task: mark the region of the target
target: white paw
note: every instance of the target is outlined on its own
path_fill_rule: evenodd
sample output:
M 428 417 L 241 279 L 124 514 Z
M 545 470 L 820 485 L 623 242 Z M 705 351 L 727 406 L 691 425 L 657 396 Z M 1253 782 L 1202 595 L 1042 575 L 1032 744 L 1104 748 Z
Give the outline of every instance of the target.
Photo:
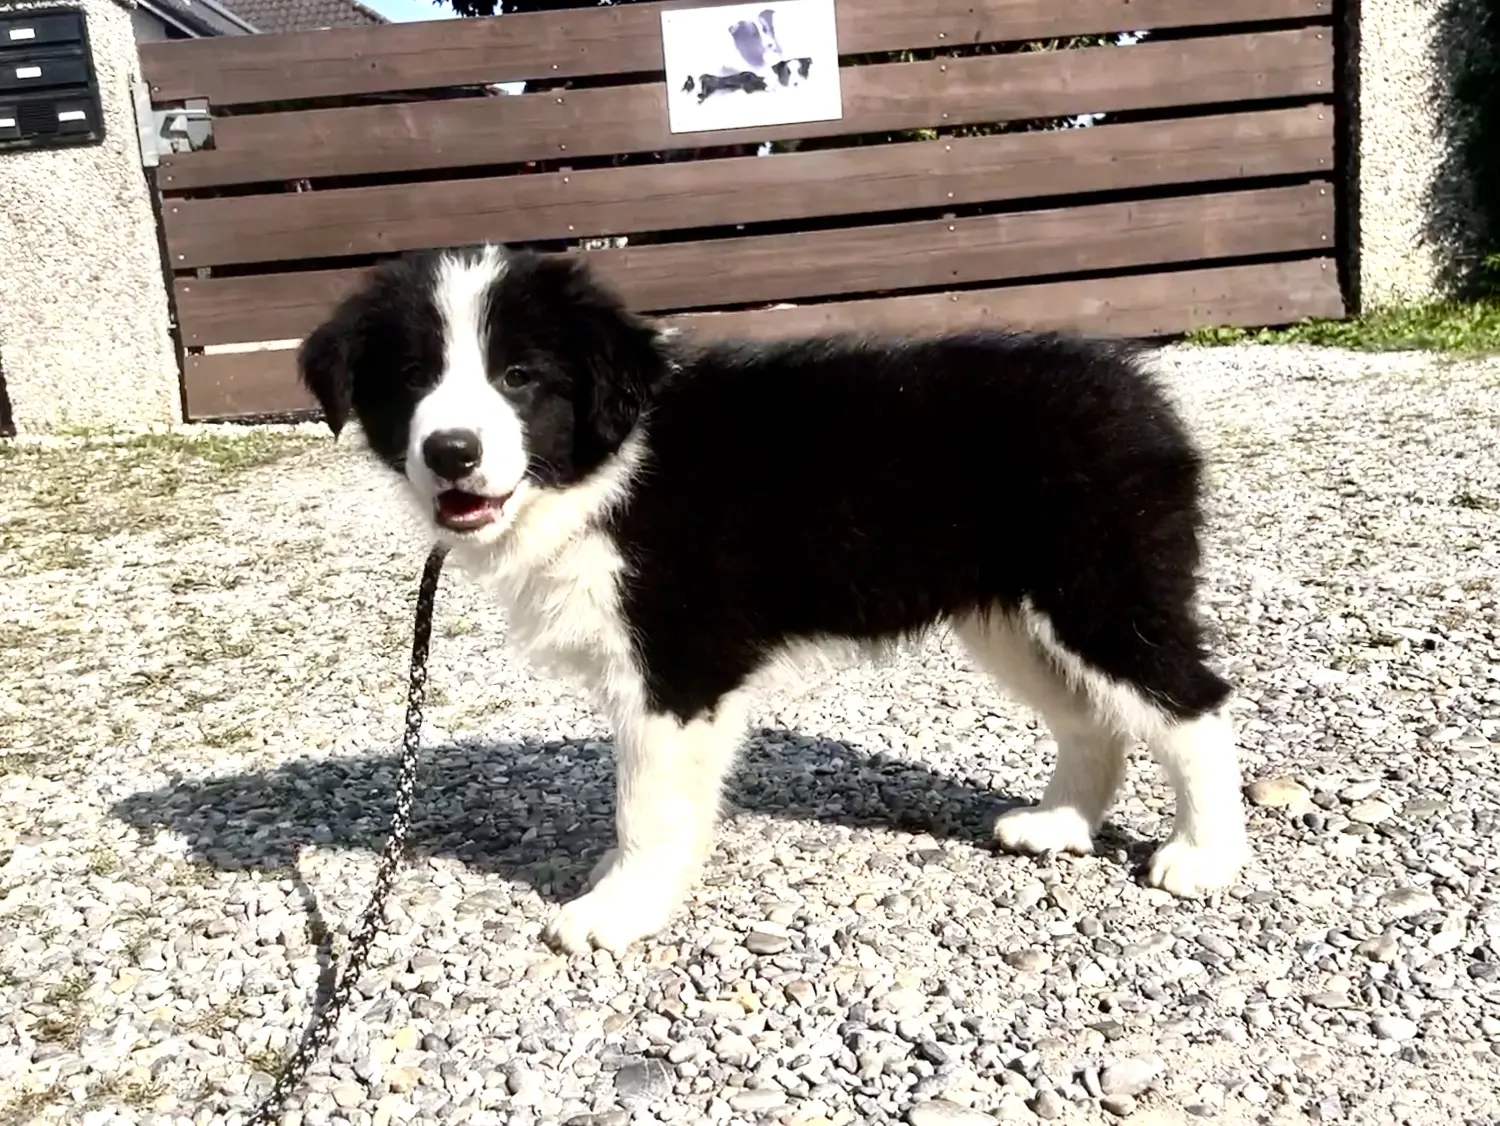
M 603 949 L 619 957 L 633 942 L 653 935 L 666 925 L 678 900 L 667 881 L 648 881 L 637 878 L 619 867 L 612 853 L 595 870 L 599 877 L 592 890 L 563 905 L 545 929 L 543 936 L 548 943 L 570 954 L 586 953 L 592 949 Z M 609 861 L 607 872 L 599 873 L 605 861 Z
M 619 848 L 609 848 L 595 865 L 586 880 L 585 885 L 585 890 L 591 890 L 606 878 L 614 868 L 619 856 Z
M 1064 853 L 1087 855 L 1093 852 L 1091 827 L 1076 810 L 1064 806 L 1049 809 L 1031 808 L 1010 811 L 997 819 L 993 832 L 994 838 L 1002 848 L 1012 852 L 1031 854 Z
M 1248 858 L 1248 846 L 1242 838 L 1232 837 L 1226 840 L 1199 846 L 1180 839 L 1171 838 L 1157 850 L 1150 860 L 1146 875 L 1149 884 L 1182 898 L 1201 898 L 1226 888 L 1232 884 L 1239 870 Z

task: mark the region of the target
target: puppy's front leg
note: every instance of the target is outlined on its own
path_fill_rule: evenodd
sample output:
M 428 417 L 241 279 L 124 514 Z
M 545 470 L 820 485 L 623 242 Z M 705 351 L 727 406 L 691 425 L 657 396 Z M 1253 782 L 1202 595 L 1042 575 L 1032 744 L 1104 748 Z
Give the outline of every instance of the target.
M 600 947 L 618 955 L 632 942 L 659 932 L 696 880 L 713 845 L 722 785 L 744 731 L 740 709 L 721 705 L 711 716 L 684 723 L 669 715 L 649 714 L 625 720 L 617 731 L 617 844 L 597 865 L 590 879 L 591 890 L 563 906 L 545 931 L 546 940 L 572 954 Z

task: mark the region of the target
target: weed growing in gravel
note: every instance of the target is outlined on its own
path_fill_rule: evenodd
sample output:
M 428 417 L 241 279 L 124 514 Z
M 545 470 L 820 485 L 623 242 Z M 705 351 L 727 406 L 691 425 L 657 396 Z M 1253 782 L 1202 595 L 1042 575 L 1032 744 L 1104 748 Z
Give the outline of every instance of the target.
M 215 883 L 215 868 L 206 861 L 184 861 L 170 868 L 165 874 L 165 879 L 168 885 L 174 887 L 201 887 L 210 886 Z
M 1500 501 L 1493 497 L 1465 491 L 1455 495 L 1454 502 L 1457 506 L 1477 511 L 1493 511 L 1500 507 Z
M 249 1015 L 249 1011 L 240 999 L 232 998 L 224 1004 L 194 1016 L 184 1022 L 183 1027 L 185 1031 L 214 1035 L 220 1035 L 230 1030 Z
M 40 755 L 33 753 L 12 753 L 0 754 L 0 776 L 28 774 L 32 768 L 40 761 Z
M 1500 353 L 1500 298 L 1490 297 L 1471 302 L 1446 302 L 1414 307 L 1375 311 L 1363 317 L 1341 320 L 1310 319 L 1279 329 L 1249 330 L 1228 326 L 1202 328 L 1186 335 L 1183 342 L 1201 346 L 1245 344 L 1300 344 L 1366 351 L 1431 351 L 1467 355 Z
M 248 742 L 254 736 L 254 729 L 247 723 L 236 723 L 222 728 L 204 729 L 201 740 L 204 746 L 216 749 L 226 749 Z
M 153 923 L 139 928 L 133 931 L 122 948 L 123 952 L 134 962 L 138 964 L 151 942 L 160 939 L 162 932 L 159 925 Z
M 91 983 L 89 975 L 79 972 L 70 975 L 47 991 L 46 997 L 48 1004 L 66 1005 L 78 1002 L 87 991 Z
M 34 1027 L 34 1036 L 39 1042 L 60 1044 L 71 1046 L 76 1044 L 86 1022 L 82 1015 L 72 1008 L 50 1012 L 43 1016 Z
M 88 1092 L 88 1102 L 98 1105 L 111 1100 L 117 1100 L 134 1109 L 145 1110 L 168 1093 L 168 1088 L 159 1081 L 140 1082 L 115 1075 L 105 1077 L 91 1087 Z
M 0 1126 L 28 1126 L 55 1097 L 56 1087 L 45 1090 L 35 1090 L 24 1092 L 8 1102 L 0 1105 Z
M 268 1049 L 247 1054 L 245 1058 L 247 1063 L 255 1070 L 263 1073 L 274 1079 L 278 1078 L 285 1064 L 284 1060 L 280 1054 Z

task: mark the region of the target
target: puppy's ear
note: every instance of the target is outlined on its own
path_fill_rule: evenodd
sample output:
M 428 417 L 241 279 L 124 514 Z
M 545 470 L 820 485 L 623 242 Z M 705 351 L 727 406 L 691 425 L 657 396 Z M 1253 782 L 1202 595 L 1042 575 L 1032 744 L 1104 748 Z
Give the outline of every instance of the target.
M 579 388 L 580 436 L 588 438 L 595 454 L 602 457 L 618 448 L 634 427 L 667 369 L 657 328 L 630 311 L 616 292 L 602 284 L 580 258 L 555 254 L 539 261 L 536 278 L 540 295 L 560 313 L 568 351 L 588 384 Z
M 358 330 L 358 318 L 342 307 L 303 341 L 298 350 L 298 365 L 301 382 L 314 396 L 322 409 L 325 421 L 336 438 L 347 423 L 352 401 L 352 373 L 349 354 L 352 334 Z
M 409 256 L 385 260 L 369 271 L 358 288 L 344 297 L 323 323 L 304 339 L 298 350 L 298 365 L 301 382 L 314 395 L 322 409 L 326 423 L 336 437 L 347 423 L 352 409 L 354 372 L 367 346 L 367 338 L 373 327 L 373 314 L 381 294 L 388 292 L 412 268 Z

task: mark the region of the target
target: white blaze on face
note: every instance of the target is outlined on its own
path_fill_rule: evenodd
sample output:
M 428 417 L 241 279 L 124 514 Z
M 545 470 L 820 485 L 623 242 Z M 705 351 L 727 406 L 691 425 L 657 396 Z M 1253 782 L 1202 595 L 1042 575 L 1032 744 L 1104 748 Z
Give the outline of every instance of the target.
M 490 382 L 486 354 L 488 293 L 506 266 L 498 248 L 486 248 L 480 256 L 446 255 L 439 263 L 431 296 L 442 322 L 445 356 L 444 370 L 437 384 L 416 405 L 410 428 L 406 467 L 407 478 L 424 498 L 431 498 L 448 485 L 436 477 L 422 459 L 422 444 L 430 434 L 444 430 L 468 430 L 478 434 L 482 455 L 478 468 L 460 484 L 467 491 L 489 496 L 501 496 L 512 492 L 522 480 L 528 463 L 524 427 L 514 408 Z

